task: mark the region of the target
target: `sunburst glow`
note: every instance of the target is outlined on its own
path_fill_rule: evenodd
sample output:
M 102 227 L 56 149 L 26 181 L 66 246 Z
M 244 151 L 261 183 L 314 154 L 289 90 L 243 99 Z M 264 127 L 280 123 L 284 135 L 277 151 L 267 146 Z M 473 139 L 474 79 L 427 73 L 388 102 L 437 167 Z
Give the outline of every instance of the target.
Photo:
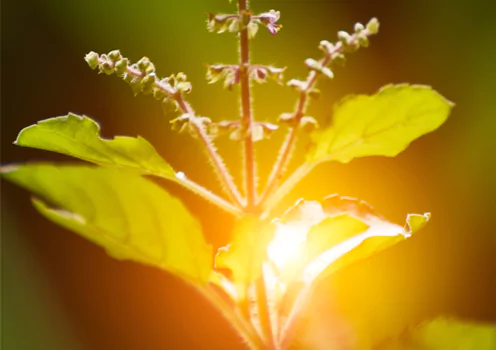
M 303 253 L 309 227 L 306 225 L 300 225 L 278 224 L 273 239 L 268 246 L 267 249 L 268 258 L 276 265 L 279 270 L 284 268 L 290 260 L 301 259 L 301 254 Z

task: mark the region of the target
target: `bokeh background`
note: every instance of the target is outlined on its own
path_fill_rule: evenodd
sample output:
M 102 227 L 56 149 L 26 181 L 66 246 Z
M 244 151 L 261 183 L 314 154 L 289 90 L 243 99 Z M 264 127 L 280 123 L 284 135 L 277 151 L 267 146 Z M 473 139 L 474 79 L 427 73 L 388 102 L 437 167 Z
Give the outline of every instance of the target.
M 287 67 L 286 78 L 305 78 L 304 59 L 321 57 L 316 45 L 323 39 L 335 40 L 337 30 L 352 30 L 354 23 L 377 16 L 381 23 L 380 34 L 372 39 L 371 47 L 349 56 L 347 67 L 336 69 L 336 79 L 320 83 L 324 94 L 309 110 L 323 125 L 330 120 L 333 103 L 348 93 L 374 93 L 382 84 L 407 82 L 431 85 L 457 105 L 447 123 L 434 133 L 419 139 L 397 158 L 363 158 L 346 165 L 322 164 L 286 197 L 282 209 L 301 197 L 315 200 L 332 193 L 364 198 L 389 219 L 402 223 L 409 212 L 433 212 L 431 223 L 421 233 L 402 244 L 343 271 L 323 287 L 314 305 L 321 305 L 329 294 L 346 313 L 362 320 L 367 330 L 381 337 L 407 323 L 439 312 L 477 320 L 496 322 L 496 244 L 495 219 L 496 171 L 495 25 L 496 3 L 492 1 L 352 0 L 252 0 L 253 11 L 280 10 L 283 30 L 274 37 L 261 27 L 253 46 L 253 61 Z M 160 75 L 185 71 L 195 87 L 189 99 L 199 113 L 217 120 L 238 118 L 236 89 L 231 92 L 205 82 L 205 63 L 235 63 L 237 49 L 234 34 L 209 34 L 205 28 L 205 12 L 230 12 L 236 8 L 226 0 L 199 1 L 132 0 L 66 0 L 27 1 L 3 0 L 1 13 L 1 95 L 1 163 L 31 160 L 68 160 L 64 157 L 11 145 L 20 129 L 45 118 L 73 112 L 90 116 L 101 122 L 103 135 L 143 135 L 176 168 L 202 184 L 220 191 L 197 142 L 169 130 L 169 120 L 175 115 L 148 96 L 134 98 L 129 87 L 114 76 L 98 75 L 88 68 L 82 57 L 89 51 L 106 52 L 117 48 L 134 61 L 146 54 L 157 66 Z M 28 193 L 2 181 L 2 345 L 5 350 L 52 349 L 237 349 L 243 346 L 228 324 L 203 300 L 174 277 L 152 268 L 110 259 L 103 250 L 41 218 L 30 205 Z M 216 247 L 227 244 L 233 220 L 227 215 L 178 187 L 161 181 L 164 187 L 182 198 L 192 212 L 201 219 L 207 239 Z M 255 87 L 255 113 L 258 120 L 275 121 L 279 113 L 291 111 L 297 95 L 288 88 L 272 83 Z M 271 140 L 259 143 L 260 179 L 265 180 L 283 135 L 282 129 Z M 239 181 L 241 152 L 229 140 L 221 139 L 218 144 Z M 319 306 L 321 317 L 328 310 Z

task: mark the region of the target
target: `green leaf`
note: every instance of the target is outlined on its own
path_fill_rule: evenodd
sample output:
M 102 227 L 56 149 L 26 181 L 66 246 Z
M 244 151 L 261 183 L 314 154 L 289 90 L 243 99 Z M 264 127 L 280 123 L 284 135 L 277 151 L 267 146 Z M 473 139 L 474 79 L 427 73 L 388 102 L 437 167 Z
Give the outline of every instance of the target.
M 447 350 L 491 350 L 496 349 L 496 324 L 486 324 L 463 321 L 451 318 L 440 317 L 415 327 L 411 327 L 409 331 L 403 334 L 399 337 L 388 342 L 383 346 L 379 347 L 378 350 Z
M 309 152 L 308 161 L 316 163 L 327 161 L 337 161 L 346 163 L 355 158 L 367 156 L 395 156 L 407 148 L 411 142 L 423 135 L 435 130 L 447 120 L 453 104 L 428 86 L 400 84 L 402 85 L 388 85 L 384 87 L 375 95 L 354 95 L 346 97 L 334 107 L 334 114 L 332 126 L 315 134 L 313 149 Z
M 118 136 L 111 140 L 100 138 L 100 126 L 90 118 L 73 114 L 66 115 L 40 121 L 36 124 L 25 128 L 21 131 L 14 143 L 20 146 L 42 149 L 64 154 L 98 164 L 122 167 L 135 170 L 142 174 L 151 174 L 170 179 L 175 180 L 175 174 L 171 166 L 164 161 L 149 142 L 140 137 L 135 138 L 124 136 Z
M 66 166 L 59 166 L 48 164 L 33 164 L 1 168 L 3 177 L 32 192 L 42 199 L 33 199 L 34 206 L 46 217 L 58 224 L 105 248 L 110 255 L 118 259 L 128 259 L 159 267 L 177 275 L 192 283 L 202 283 L 207 281 L 211 270 L 212 260 L 212 249 L 205 241 L 198 221 L 191 215 L 180 201 L 170 195 L 157 185 L 141 177 L 118 169 L 76 165 Z

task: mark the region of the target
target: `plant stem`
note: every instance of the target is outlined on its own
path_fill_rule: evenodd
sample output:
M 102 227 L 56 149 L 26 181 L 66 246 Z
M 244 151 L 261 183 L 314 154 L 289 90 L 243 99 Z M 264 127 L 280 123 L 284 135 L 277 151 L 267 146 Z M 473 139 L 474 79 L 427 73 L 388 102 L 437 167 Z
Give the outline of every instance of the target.
M 195 182 L 183 177 L 177 177 L 171 180 L 189 190 L 199 196 L 214 204 L 218 207 L 235 216 L 240 217 L 244 215 L 242 210 L 204 187 L 200 185 Z
M 183 113 L 189 114 L 193 117 L 191 121 L 194 128 L 199 138 L 203 143 L 215 169 L 218 176 L 221 181 L 226 192 L 235 205 L 239 207 L 243 207 L 243 199 L 239 193 L 230 173 L 221 157 L 211 139 L 207 134 L 202 124 L 197 121 L 194 111 L 190 105 L 183 99 L 181 94 L 176 94 L 175 99 Z
M 275 343 L 272 325 L 271 326 L 270 311 L 268 308 L 268 303 L 265 282 L 263 274 L 255 282 L 257 304 L 258 308 L 258 313 L 260 325 L 261 329 L 263 330 L 266 343 L 271 350 L 276 350 Z
M 247 201 L 245 211 L 250 212 L 254 211 L 257 200 L 256 187 L 256 166 L 252 133 L 253 114 L 251 106 L 250 85 L 250 79 L 248 73 L 248 69 L 250 64 L 249 41 L 247 29 L 245 25 L 239 34 L 240 76 L 241 110 L 242 117 L 241 121 L 244 134 L 245 182 Z M 256 293 L 256 299 L 260 324 L 266 343 L 268 349 L 275 349 L 273 334 L 264 279 L 262 270 L 261 278 L 260 276 L 255 283 Z M 241 20 L 248 10 L 248 0 L 238 0 L 238 12 Z
M 228 303 L 213 290 L 207 287 L 197 288 L 200 293 L 215 306 L 243 338 L 246 342 L 250 349 L 255 350 L 263 349 L 264 345 L 262 341 L 255 330 L 252 325 L 246 322 L 245 318 L 241 315 Z
M 244 202 L 234 182 L 230 173 L 212 141 L 206 132 L 203 126 L 198 121 L 195 111 L 188 102 L 184 100 L 182 93 L 176 91 L 171 87 L 165 84 L 161 83 L 159 79 L 155 77 L 155 87 L 163 91 L 168 96 L 176 101 L 178 106 L 182 113 L 190 115 L 193 128 L 204 145 L 213 167 L 223 186 L 223 188 L 235 206 L 241 208 L 244 206 Z M 126 72 L 129 75 L 142 78 L 146 75 L 139 70 L 128 66 Z M 211 201 L 214 203 L 218 204 L 218 201 Z M 100 57 L 100 62 L 105 62 Z M 177 182 L 180 184 L 185 184 L 182 182 Z
M 245 179 L 245 185 L 247 200 L 246 207 L 248 211 L 253 211 L 256 201 L 256 175 L 253 143 L 252 130 L 253 115 L 252 115 L 250 91 L 250 83 L 248 74 L 248 70 L 250 62 L 249 47 L 249 41 L 247 28 L 245 27 L 239 32 L 240 76 L 241 104 L 242 123 L 243 129 L 245 135 L 244 139 Z M 248 0 L 238 0 L 238 11 L 241 19 L 244 13 L 248 10 Z
M 300 93 L 294 114 L 296 121 L 296 126 L 291 127 L 285 140 L 280 149 L 278 158 L 267 181 L 266 186 L 261 196 L 258 206 L 264 206 L 265 202 L 272 193 L 276 189 L 278 184 L 284 173 L 291 158 L 297 138 L 297 134 L 299 129 L 299 121 L 304 115 L 308 106 L 309 97 L 309 93 L 315 86 L 319 76 L 317 71 L 311 70 L 308 75 L 305 83 L 305 87 Z M 334 55 L 340 53 L 345 49 L 341 42 L 337 42 L 331 51 L 327 52 L 324 57 L 320 62 L 325 68 L 332 60 Z M 354 33 L 347 42 L 351 45 L 358 40 L 358 36 Z M 369 31 L 365 29 L 365 35 L 370 35 Z

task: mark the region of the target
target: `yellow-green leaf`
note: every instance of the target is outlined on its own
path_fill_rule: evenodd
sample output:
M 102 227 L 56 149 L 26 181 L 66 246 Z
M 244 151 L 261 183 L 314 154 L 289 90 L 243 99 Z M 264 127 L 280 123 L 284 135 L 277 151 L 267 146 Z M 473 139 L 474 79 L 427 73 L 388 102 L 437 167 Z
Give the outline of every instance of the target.
M 307 157 L 310 162 L 337 161 L 346 163 L 355 158 L 367 156 L 395 156 L 407 148 L 411 142 L 423 135 L 435 130 L 447 120 L 453 104 L 428 86 L 400 84 L 402 85 L 388 85 L 384 87 L 375 95 L 356 95 L 348 96 L 335 106 L 332 125 L 314 135 L 314 146 Z
M 329 232 L 327 233 L 343 237 L 342 241 L 325 251 L 313 261 L 309 265 L 304 273 L 303 279 L 307 282 L 311 282 L 315 279 L 323 279 L 333 274 L 339 270 L 353 263 L 370 257 L 394 245 L 403 241 L 424 226 L 430 218 L 430 213 L 426 213 L 422 215 L 416 214 L 408 214 L 405 228 L 383 219 L 377 219 L 368 222 L 369 228 L 363 232 L 352 236 L 346 234 L 346 232 Z M 411 217 L 418 218 L 418 221 L 423 220 L 423 224 L 419 225 L 411 226 Z M 324 230 L 321 226 L 318 230 Z
M 175 179 L 175 174 L 171 166 L 163 160 L 150 143 L 141 137 L 118 136 L 113 139 L 104 139 L 100 137 L 100 126 L 90 118 L 73 114 L 47 119 L 25 128 L 20 132 L 15 142 L 16 145 L 46 150 L 64 154 L 98 164 L 122 167 L 135 170 L 142 174 L 151 174 L 170 179 Z
M 207 281 L 211 270 L 212 260 L 212 249 L 204 240 L 199 222 L 192 216 L 181 202 L 150 181 L 134 174 L 117 169 L 88 166 L 39 164 L 2 167 L 2 176 L 8 180 L 31 191 L 39 198 L 33 200 L 35 206 L 45 217 L 103 247 L 112 256 L 119 259 L 128 259 L 162 268 L 192 283 L 203 283 Z

